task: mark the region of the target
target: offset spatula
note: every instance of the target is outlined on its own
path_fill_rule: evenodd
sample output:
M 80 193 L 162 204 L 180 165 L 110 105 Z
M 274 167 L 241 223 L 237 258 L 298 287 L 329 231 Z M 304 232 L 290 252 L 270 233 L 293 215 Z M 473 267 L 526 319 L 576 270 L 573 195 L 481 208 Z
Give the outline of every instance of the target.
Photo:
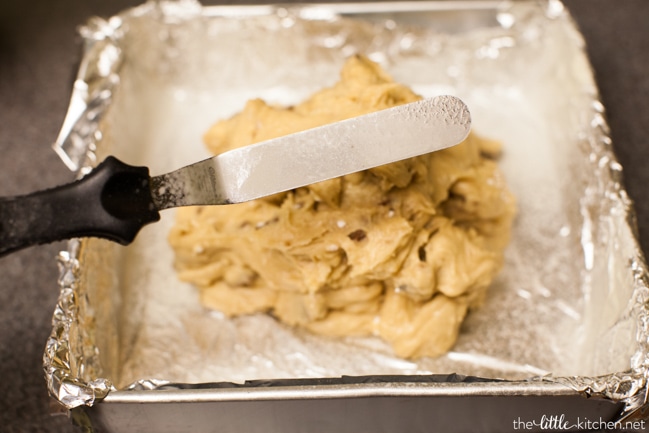
M 218 205 L 239 203 L 453 146 L 464 140 L 469 132 L 471 121 L 468 109 L 462 101 L 452 96 L 441 96 L 404 105 L 236 149 L 162 175 L 150 177 L 148 168 L 127 165 L 112 157 L 106 159 L 82 179 L 69 184 L 19 197 L 0 198 L 0 256 L 28 246 L 76 237 L 102 237 L 124 244 L 132 242 L 139 230 L 145 225 L 160 220 L 159 211 L 173 207 L 196 205 Z

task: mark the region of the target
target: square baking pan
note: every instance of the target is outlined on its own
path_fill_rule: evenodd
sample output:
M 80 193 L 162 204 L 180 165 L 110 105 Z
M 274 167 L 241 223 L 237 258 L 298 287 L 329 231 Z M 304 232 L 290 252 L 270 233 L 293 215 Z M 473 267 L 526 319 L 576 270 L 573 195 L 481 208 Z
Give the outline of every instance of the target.
M 194 288 L 177 280 L 167 236 L 174 219 L 173 211 L 164 211 L 162 221 L 144 229 L 133 244 L 125 248 L 99 239 L 73 239 L 59 257 L 61 292 L 43 362 L 50 392 L 70 413 L 74 422 L 96 432 L 267 431 L 484 431 L 643 428 L 647 394 L 647 269 L 634 232 L 632 206 L 621 184 L 622 170 L 613 153 L 602 106 L 580 33 L 559 1 L 443 1 L 230 6 L 205 6 L 189 1 L 151 1 L 106 20 L 94 18 L 81 28 L 85 49 L 68 112 L 55 148 L 68 167 L 82 175 L 109 154 L 131 164 L 148 166 L 157 175 L 209 156 L 200 137 L 214 121 L 234 114 L 252 97 L 287 106 L 334 82 L 346 57 L 361 53 L 380 64 L 395 78 L 426 98 L 445 93 L 461 97 L 470 108 L 476 132 L 504 143 L 499 163 L 517 200 L 519 210 L 503 271 L 490 287 L 485 305 L 470 314 L 452 351 L 436 359 L 400 360 L 383 343 L 372 338 L 326 339 L 284 326 L 267 315 L 233 318 L 202 308 Z

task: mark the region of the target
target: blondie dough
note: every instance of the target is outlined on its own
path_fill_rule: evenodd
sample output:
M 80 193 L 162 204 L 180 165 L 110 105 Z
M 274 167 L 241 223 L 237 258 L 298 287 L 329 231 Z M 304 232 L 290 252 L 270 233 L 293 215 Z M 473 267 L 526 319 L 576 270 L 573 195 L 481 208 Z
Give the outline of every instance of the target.
M 397 355 L 411 358 L 442 355 L 453 346 L 468 309 L 480 305 L 487 288 L 503 264 L 503 251 L 508 242 L 516 205 L 495 162 L 499 144 L 471 134 L 464 142 L 452 148 L 338 178 L 250 202 L 226 206 L 180 208 L 169 239 L 176 253 L 176 267 L 180 278 L 198 286 L 203 304 L 231 316 L 267 312 L 286 324 L 329 336 L 376 335 L 390 343 Z M 339 82 L 293 107 L 273 107 L 260 100 L 249 101 L 241 113 L 215 124 L 205 135 L 206 146 L 216 154 L 241 146 L 421 99 L 407 87 L 395 82 L 376 64 L 361 56 L 354 56 L 344 65 Z

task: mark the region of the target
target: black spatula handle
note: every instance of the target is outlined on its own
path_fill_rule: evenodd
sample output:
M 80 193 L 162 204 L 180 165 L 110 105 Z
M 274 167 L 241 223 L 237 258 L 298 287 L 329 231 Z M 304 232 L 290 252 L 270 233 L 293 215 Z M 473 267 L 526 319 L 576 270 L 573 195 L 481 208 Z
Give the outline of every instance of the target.
M 113 157 L 108 157 L 92 171 L 80 180 L 63 186 L 18 197 L 0 198 L 0 256 L 4 255 L 28 246 L 77 237 L 101 237 L 124 244 L 132 242 L 139 230 L 145 225 L 159 220 L 160 216 L 151 198 L 149 170 L 145 167 L 136 167 L 128 165 Z

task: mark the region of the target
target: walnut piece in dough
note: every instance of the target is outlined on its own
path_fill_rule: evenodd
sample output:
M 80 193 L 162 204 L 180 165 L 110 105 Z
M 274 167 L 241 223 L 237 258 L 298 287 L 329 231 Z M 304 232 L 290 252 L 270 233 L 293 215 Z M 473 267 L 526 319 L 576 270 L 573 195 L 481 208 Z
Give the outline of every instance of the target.
M 176 253 L 176 267 L 180 278 L 198 286 L 203 304 L 231 316 L 268 311 L 284 323 L 329 336 L 376 335 L 389 342 L 397 355 L 411 358 L 442 355 L 453 346 L 468 309 L 480 305 L 486 290 L 501 267 L 515 211 L 515 203 L 496 164 L 498 144 L 471 134 L 463 143 L 451 148 L 242 204 L 179 209 L 169 240 Z M 407 87 L 393 81 L 378 65 L 361 56 L 351 57 L 342 69 L 340 81 L 298 105 L 286 108 L 270 106 L 261 100 L 249 101 L 242 112 L 229 119 L 217 122 L 205 135 L 206 146 L 216 154 L 245 145 L 421 99 Z

